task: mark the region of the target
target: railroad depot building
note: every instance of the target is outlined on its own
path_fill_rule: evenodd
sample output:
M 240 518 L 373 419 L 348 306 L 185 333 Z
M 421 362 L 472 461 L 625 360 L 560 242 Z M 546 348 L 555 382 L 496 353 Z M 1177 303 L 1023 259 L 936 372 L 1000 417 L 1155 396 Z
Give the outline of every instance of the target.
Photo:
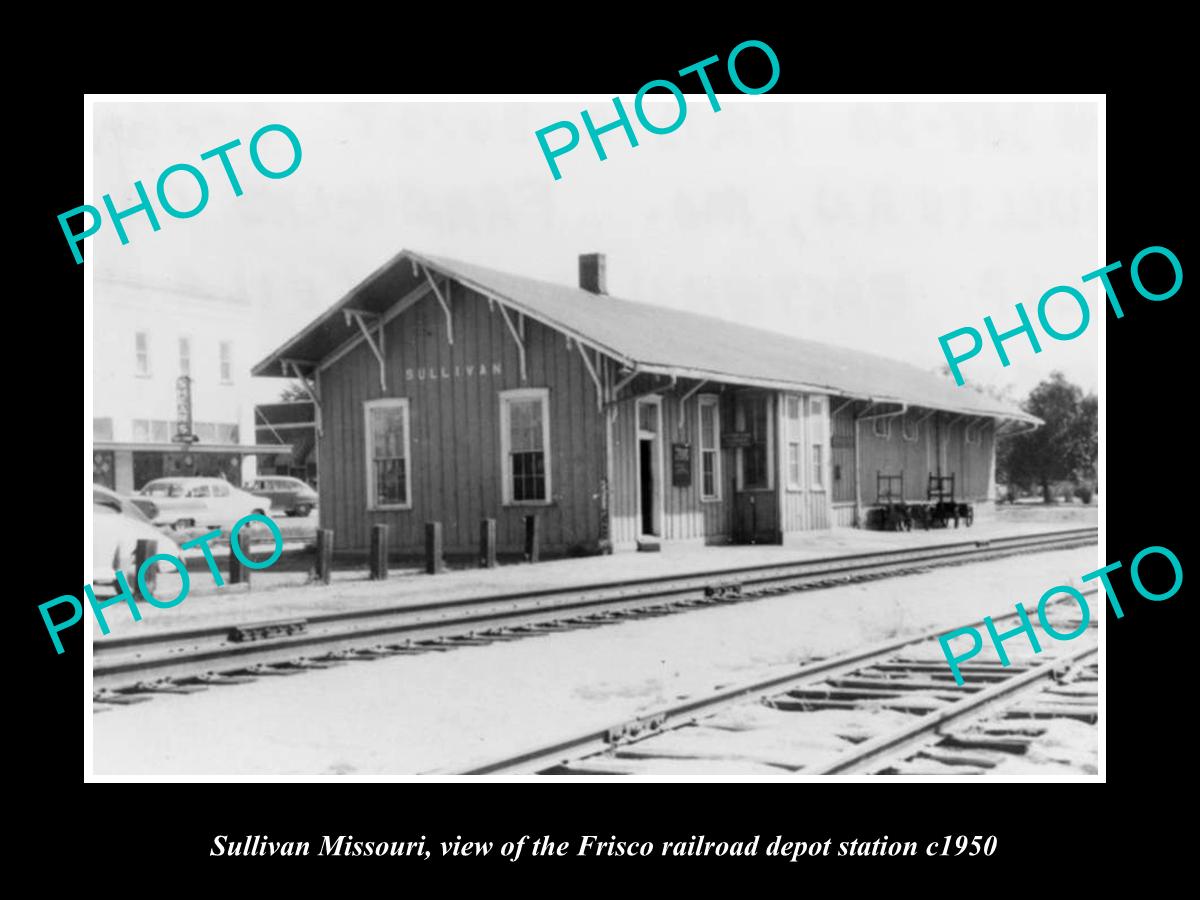
M 985 505 L 993 495 L 996 438 L 1037 425 L 1039 421 L 1018 409 L 904 363 L 702 316 L 608 296 L 603 255 L 580 256 L 580 288 L 563 286 L 403 250 L 253 369 L 254 375 L 296 377 L 306 385 L 315 404 L 321 528 L 333 528 L 338 551 L 364 551 L 374 523 L 386 523 L 395 554 L 421 553 L 426 522 L 441 521 L 446 554 L 477 553 L 481 519 L 495 519 L 500 552 L 519 553 L 524 548 L 527 516 L 537 516 L 543 554 L 562 555 L 650 547 L 661 541 L 780 543 L 811 530 L 862 524 L 884 481 L 908 500 L 925 500 L 930 474 L 954 475 L 957 499 Z

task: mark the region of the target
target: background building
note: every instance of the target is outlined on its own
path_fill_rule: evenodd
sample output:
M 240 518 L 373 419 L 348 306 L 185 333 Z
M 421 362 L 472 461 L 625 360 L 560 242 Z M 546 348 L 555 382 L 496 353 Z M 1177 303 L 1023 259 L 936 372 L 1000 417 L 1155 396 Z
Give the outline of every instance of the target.
M 252 312 L 248 301 L 122 281 L 97 275 L 94 284 L 94 331 L 93 480 L 123 493 L 137 490 L 149 480 L 166 475 L 216 475 L 238 485 L 255 476 L 255 453 L 266 451 L 254 445 L 253 406 L 248 394 L 250 357 L 256 350 L 247 334 Z M 173 439 L 186 412 L 180 406 L 177 390 L 179 376 L 190 376 L 192 430 L 197 440 L 189 445 Z
M 256 459 L 259 475 L 284 475 L 297 478 L 317 486 L 317 464 L 315 418 L 315 405 L 310 399 L 258 404 L 255 408 L 256 442 L 261 445 L 289 445 L 274 454 L 263 454 Z

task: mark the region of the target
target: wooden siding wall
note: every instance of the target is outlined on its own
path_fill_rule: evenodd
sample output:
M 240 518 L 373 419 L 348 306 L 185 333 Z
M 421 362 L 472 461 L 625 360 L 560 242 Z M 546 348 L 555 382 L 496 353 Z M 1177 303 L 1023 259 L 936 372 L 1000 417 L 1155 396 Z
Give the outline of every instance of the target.
M 600 535 L 601 486 L 604 475 L 605 434 L 595 386 L 574 343 L 569 351 L 565 336 L 528 319 L 524 321 L 528 379 L 521 381 L 517 346 L 497 309 L 491 312 L 486 299 L 455 282 L 448 286 L 455 344 L 449 345 L 444 311 L 431 293 L 385 326 L 386 392 L 380 387 L 378 362 L 365 342 L 319 373 L 324 432 L 319 444 L 321 527 L 334 529 L 337 549 L 364 550 L 372 523 L 388 523 L 391 548 L 406 553 L 422 551 L 426 521 L 441 521 L 446 553 L 477 552 L 481 518 L 497 518 L 497 544 L 503 552 L 520 552 L 524 545 L 524 516 L 535 513 L 542 521 L 541 545 L 548 553 L 595 549 Z M 499 391 L 549 387 L 552 504 L 545 506 L 501 506 Z M 410 488 L 411 510 L 367 511 L 364 402 L 385 397 L 408 398 L 410 405 Z M 501 364 L 501 374 L 492 374 L 493 363 Z
M 693 383 L 662 393 L 662 430 L 660 470 L 663 474 L 662 539 L 667 540 L 703 539 L 714 544 L 729 541 L 732 518 L 734 452 L 721 449 L 721 500 L 702 502 L 698 415 L 700 395 L 711 394 L 719 396 L 720 426 L 723 434 L 732 429 L 732 396 L 727 392 L 721 393 L 718 386 L 702 390 L 684 403 L 684 423 L 682 432 L 679 427 L 680 398 Z M 638 444 L 635 399 L 626 399 L 617 403 L 617 417 L 613 427 L 613 496 L 612 539 L 616 548 L 628 548 L 635 544 L 641 531 L 638 479 Z M 692 478 L 690 487 L 671 487 L 671 443 L 689 443 L 692 449 Z M 621 391 L 623 396 L 632 397 L 651 388 L 655 379 L 640 377 Z
M 776 458 L 778 462 L 776 474 L 782 489 L 782 529 L 785 533 L 827 528 L 831 525 L 830 493 L 832 482 L 832 471 L 829 435 L 830 396 L 809 394 L 779 394 L 777 405 L 779 412 L 776 425 L 778 438 Z M 801 455 L 801 489 L 788 488 L 787 426 L 787 397 L 798 397 L 801 401 L 801 425 L 800 429 Z M 823 488 L 818 490 L 811 489 L 812 446 L 815 440 L 820 440 L 822 446 Z M 815 396 L 822 398 L 821 416 L 812 416 L 810 399 Z
M 874 420 L 859 422 L 857 431 L 860 448 L 862 502 L 865 508 L 876 503 L 878 474 L 903 474 L 904 499 L 910 501 L 925 501 L 929 475 L 937 471 L 937 451 L 942 453 L 942 475 L 956 475 L 956 492 L 958 499 L 977 501 L 988 499 L 990 469 L 994 447 L 994 420 L 989 420 L 977 426 L 978 440 L 969 444 L 965 440 L 965 426 L 971 420 L 947 413 L 936 413 L 920 422 L 916 440 L 904 440 L 902 432 L 902 416 L 890 418 L 890 436 L 884 439 L 874 433 Z M 861 413 L 867 404 L 857 401 L 835 417 L 835 428 L 853 427 L 852 416 Z M 928 410 L 915 409 L 906 414 L 912 424 L 928 414 Z

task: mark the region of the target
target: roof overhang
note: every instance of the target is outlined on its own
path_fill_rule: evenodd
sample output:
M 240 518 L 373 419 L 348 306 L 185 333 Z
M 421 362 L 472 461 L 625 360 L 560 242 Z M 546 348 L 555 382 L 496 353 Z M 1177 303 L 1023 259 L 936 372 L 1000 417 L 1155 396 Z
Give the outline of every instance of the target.
M 1035 426 L 1043 424 L 1040 419 L 1018 410 L 1001 410 L 972 403 L 914 403 L 912 398 L 877 394 L 858 394 L 836 386 L 776 380 L 697 368 L 687 368 L 645 360 L 637 360 L 572 327 L 543 310 L 536 310 L 516 298 L 509 296 L 407 248 L 394 255 L 299 332 L 251 368 L 254 376 L 286 377 L 288 365 L 307 374 L 331 365 L 366 339 L 344 311 L 354 310 L 378 316 L 380 324 L 385 324 L 433 292 L 429 276 L 435 274 L 457 282 L 489 300 L 565 334 L 579 344 L 601 352 L 627 368 L 639 372 L 766 388 L 828 394 L 879 403 L 907 404 L 952 413 L 1028 423 Z
M 555 319 L 531 308 L 516 299 L 499 293 L 412 251 L 402 250 L 361 282 L 293 337 L 252 367 L 252 376 L 286 377 L 285 363 L 292 363 L 304 370 L 313 370 L 327 366 L 363 341 L 363 336 L 344 314 L 344 310 L 352 309 L 378 315 L 383 325 L 433 291 L 425 271 L 459 282 L 473 291 L 516 312 L 564 333 L 584 346 L 597 350 L 626 365 L 634 366 L 634 360 Z
M 143 442 L 93 441 L 93 451 L 113 451 L 158 452 L 204 454 L 272 455 L 292 452 L 291 444 L 219 444 L 198 442 L 189 445 L 179 442 Z

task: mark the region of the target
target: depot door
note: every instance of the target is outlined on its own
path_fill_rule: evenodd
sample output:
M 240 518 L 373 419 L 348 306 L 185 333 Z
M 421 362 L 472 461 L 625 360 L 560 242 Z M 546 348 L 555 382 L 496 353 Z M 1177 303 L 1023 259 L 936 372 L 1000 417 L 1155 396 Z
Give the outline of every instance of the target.
M 662 537 L 662 485 L 661 398 L 654 397 L 637 400 L 639 530 L 642 537 Z
M 739 394 L 735 402 L 735 431 L 737 435 L 735 496 L 734 509 L 734 540 L 741 543 L 776 543 L 780 541 L 778 501 L 775 488 L 774 417 L 774 397 L 769 393 L 754 391 Z

